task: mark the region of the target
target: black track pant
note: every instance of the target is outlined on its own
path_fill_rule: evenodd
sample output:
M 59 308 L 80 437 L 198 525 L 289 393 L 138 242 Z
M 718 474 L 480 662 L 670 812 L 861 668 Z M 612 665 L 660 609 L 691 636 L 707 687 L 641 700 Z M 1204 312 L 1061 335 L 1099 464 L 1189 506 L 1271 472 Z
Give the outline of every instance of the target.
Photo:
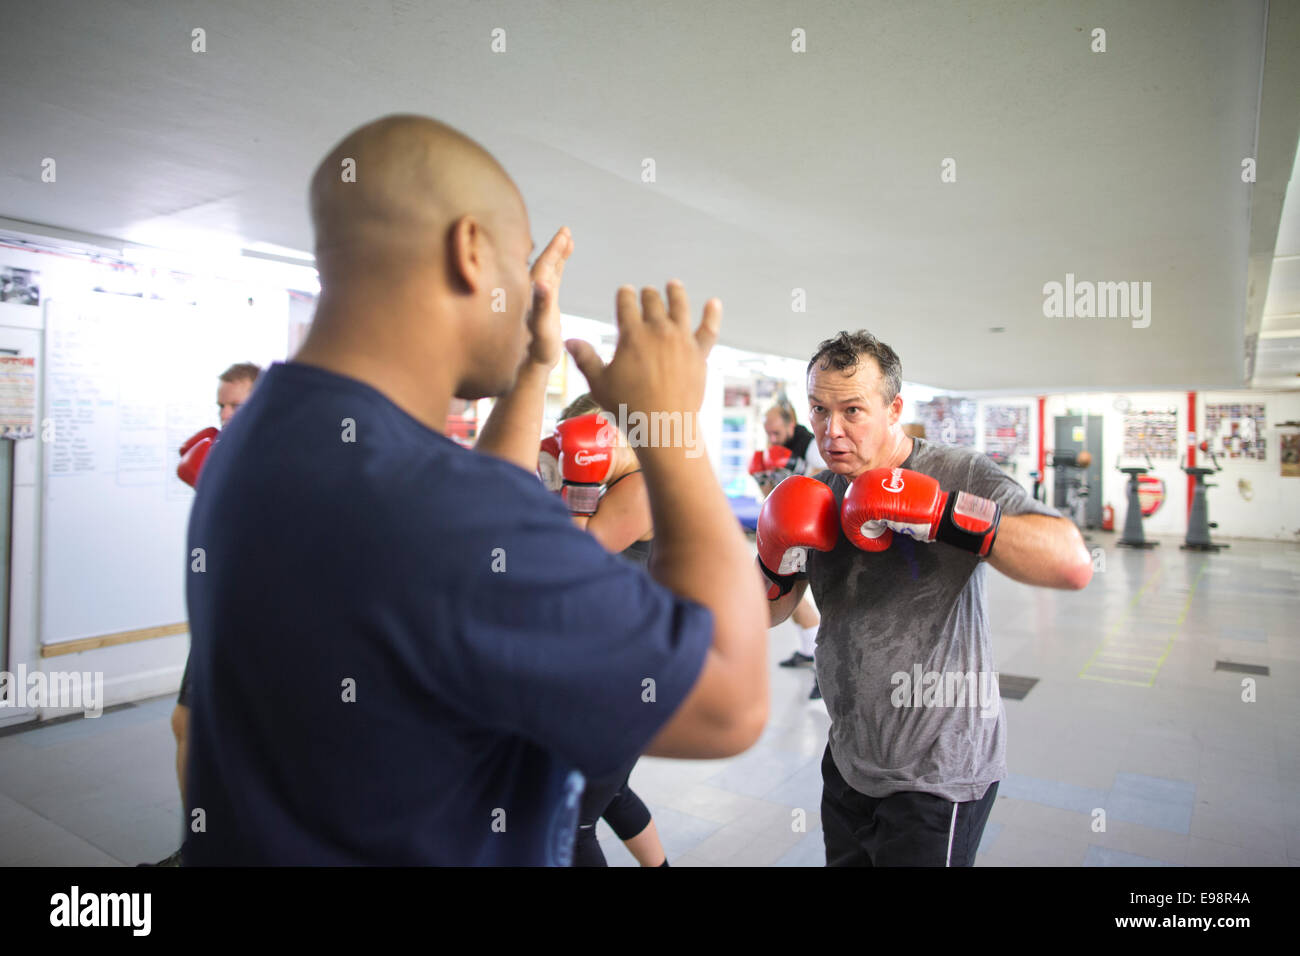
M 878 799 L 867 796 L 850 787 L 838 771 L 828 746 L 822 761 L 823 789 L 821 810 L 827 866 L 972 866 L 999 784 L 993 782 L 979 800 L 957 803 L 927 793 L 905 792 Z

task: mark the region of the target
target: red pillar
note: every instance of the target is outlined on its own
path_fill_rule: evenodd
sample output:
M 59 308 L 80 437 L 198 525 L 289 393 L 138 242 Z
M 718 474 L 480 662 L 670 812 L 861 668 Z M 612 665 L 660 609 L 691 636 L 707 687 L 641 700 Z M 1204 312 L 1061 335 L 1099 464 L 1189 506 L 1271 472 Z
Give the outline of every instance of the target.
M 1187 432 L 1188 439 L 1187 456 L 1187 467 L 1191 468 L 1196 466 L 1196 391 L 1188 391 L 1188 409 Z M 1194 494 L 1195 480 L 1193 475 L 1187 474 L 1187 514 L 1189 518 Z
M 1037 467 L 1040 481 L 1045 484 L 1045 397 L 1041 395 L 1038 399 L 1038 416 Z

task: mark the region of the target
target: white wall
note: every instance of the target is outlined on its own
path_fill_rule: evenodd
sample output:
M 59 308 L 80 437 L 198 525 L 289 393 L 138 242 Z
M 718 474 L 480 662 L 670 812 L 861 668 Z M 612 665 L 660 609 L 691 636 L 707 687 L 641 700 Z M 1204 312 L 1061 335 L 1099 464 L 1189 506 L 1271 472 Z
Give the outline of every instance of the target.
M 40 574 L 45 489 L 44 450 L 39 438 L 19 443 L 24 446 L 16 455 L 11 582 L 9 670 L 24 664 L 28 672 L 85 671 L 103 673 L 105 706 L 176 691 L 188 652 L 189 635 L 183 634 L 50 657 L 41 657 L 39 609 L 43 584 Z M 139 270 L 116 269 L 80 258 L 0 245 L 0 266 L 38 271 L 42 306 L 29 307 L 0 302 L 0 331 L 31 330 L 38 356 L 46 301 L 78 297 L 98 286 L 126 291 L 157 289 L 164 292 L 173 281 L 168 270 L 190 264 L 208 270 L 194 279 L 200 302 L 218 303 L 255 297 L 259 316 L 276 321 L 283 317 L 286 327 L 277 340 L 285 344 L 276 352 L 250 349 L 246 354 L 213 356 L 213 424 L 216 418 L 215 399 L 216 377 L 230 362 L 248 360 L 263 363 L 283 358 L 287 347 L 287 310 L 263 306 L 284 294 L 286 288 L 312 288 L 306 270 L 258 260 L 201 261 L 155 250 L 139 250 Z M 58 716 L 57 711 L 34 712 L 0 709 L 0 724 Z M 78 594 L 52 595 L 52 600 L 78 601 Z M 44 389 L 44 370 L 38 357 L 38 387 Z M 177 623 L 170 621 L 142 622 L 141 627 Z M 156 582 L 140 580 L 140 588 L 157 587 Z M 44 401 L 38 396 L 38 423 Z M 12 242 L 11 237 L 0 235 L 0 243 Z
M 44 484 L 43 448 L 39 438 L 18 443 L 22 448 L 16 449 L 11 568 L 10 640 L 8 670 L 24 666 L 28 673 L 64 671 L 103 672 L 105 706 L 176 690 L 188 651 L 188 635 L 180 635 L 73 654 L 42 658 L 39 640 L 40 570 Z M 0 265 L 39 272 L 42 305 L 37 308 L 0 303 L 0 327 L 30 329 L 39 337 L 43 329 L 44 301 L 69 296 L 103 284 L 112 274 L 81 260 L 0 247 Z M 18 711 L 7 708 L 0 710 L 0 724 L 57 716 L 57 712 Z M 43 371 L 38 358 L 38 388 L 44 388 Z M 44 399 L 37 397 L 38 421 Z M 68 594 L 64 599 L 75 602 L 78 595 Z
M 1144 458 L 1120 458 L 1123 450 L 1123 414 L 1114 407 L 1118 394 L 1110 393 L 1048 395 L 1045 411 L 1046 448 L 1050 454 L 1055 438 L 1055 417 L 1062 415 L 1073 414 L 1102 417 L 1102 480 L 1101 499 L 1103 506 L 1109 504 L 1114 508 L 1116 530 L 1122 529 L 1127 507 L 1127 476 L 1117 471 L 1118 466 L 1146 465 Z M 1186 530 L 1186 477 L 1179 467 L 1179 460 L 1152 459 L 1152 474 L 1165 482 L 1166 498 L 1158 512 L 1145 520 L 1146 534 L 1184 534 Z M 1134 412 L 1144 409 L 1159 410 L 1173 408 L 1178 409 L 1178 431 L 1181 436 L 1186 432 L 1185 417 L 1187 397 L 1185 392 L 1145 392 L 1141 393 L 1125 393 Z M 1048 466 L 1049 490 L 1054 480 L 1054 471 Z M 1186 446 L 1180 443 L 1179 452 Z
M 1300 391 L 1278 392 L 1238 391 L 1234 392 L 1202 392 L 1197 394 L 1198 426 L 1198 444 L 1205 427 L 1204 409 L 1207 404 L 1264 403 L 1266 413 L 1266 460 L 1262 461 L 1219 457 L 1222 473 L 1208 479 L 1210 483 L 1219 485 L 1207 492 L 1210 520 L 1219 524 L 1212 536 L 1262 538 L 1300 542 L 1300 477 L 1280 477 L 1280 438 L 1284 431 L 1275 425 L 1283 421 L 1300 421 Z M 1249 482 L 1253 493 L 1247 502 L 1238 486 L 1241 481 Z M 1212 466 L 1207 456 L 1198 452 L 1198 465 Z
M 1038 425 L 1038 400 L 1036 396 L 1016 396 L 981 401 L 977 402 L 978 409 L 976 435 L 976 448 L 982 452 L 987 450 L 984 430 L 986 410 L 989 406 L 1013 406 L 1025 409 L 1029 426 L 1028 433 L 1028 444 L 1025 453 L 1013 456 L 1010 463 L 1013 467 L 1003 468 L 1031 494 L 1033 490 L 1033 480 L 1029 474 L 1037 469 Z M 1048 501 L 1051 497 L 1049 484 Z

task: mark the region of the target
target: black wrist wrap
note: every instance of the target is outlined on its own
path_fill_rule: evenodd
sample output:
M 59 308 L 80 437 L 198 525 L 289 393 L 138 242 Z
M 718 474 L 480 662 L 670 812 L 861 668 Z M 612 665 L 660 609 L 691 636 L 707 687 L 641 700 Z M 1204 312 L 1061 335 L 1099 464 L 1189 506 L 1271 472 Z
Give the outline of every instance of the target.
M 990 553 L 997 533 L 1001 515 L 1001 508 L 995 501 L 963 492 L 949 492 L 934 540 L 944 542 L 983 557 Z M 984 530 L 970 530 L 959 525 L 954 517 L 954 513 L 959 514 L 965 523 Z

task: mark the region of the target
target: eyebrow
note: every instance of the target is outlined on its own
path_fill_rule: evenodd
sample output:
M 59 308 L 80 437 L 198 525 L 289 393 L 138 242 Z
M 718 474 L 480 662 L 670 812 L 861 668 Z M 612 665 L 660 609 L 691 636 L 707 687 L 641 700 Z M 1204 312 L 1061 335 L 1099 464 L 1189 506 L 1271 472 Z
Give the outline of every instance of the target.
M 862 403 L 864 399 L 862 396 L 856 394 L 846 397 L 839 403 L 844 404 L 854 402 Z M 808 396 L 809 400 L 823 404 L 827 404 L 828 401 L 810 393 Z

